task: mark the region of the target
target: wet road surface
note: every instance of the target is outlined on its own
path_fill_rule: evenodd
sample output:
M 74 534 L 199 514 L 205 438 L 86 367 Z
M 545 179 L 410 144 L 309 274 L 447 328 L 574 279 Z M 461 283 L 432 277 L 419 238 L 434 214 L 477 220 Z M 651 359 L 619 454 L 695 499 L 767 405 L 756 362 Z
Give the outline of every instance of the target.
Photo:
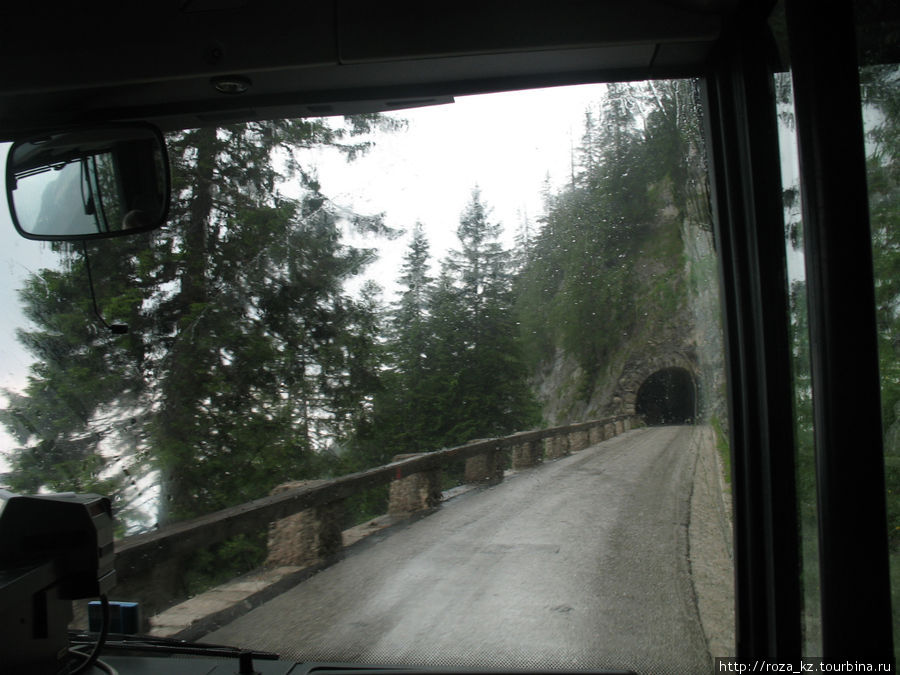
M 620 668 L 645 673 L 706 673 L 712 666 L 695 604 L 687 557 L 687 527 L 694 456 L 689 448 L 690 427 L 658 427 L 633 431 L 554 462 L 508 476 L 502 484 L 470 492 L 448 502 L 431 515 L 372 537 L 352 549 L 344 560 L 202 639 L 206 641 L 269 650 L 299 661 L 333 661 L 434 666 L 577 669 Z

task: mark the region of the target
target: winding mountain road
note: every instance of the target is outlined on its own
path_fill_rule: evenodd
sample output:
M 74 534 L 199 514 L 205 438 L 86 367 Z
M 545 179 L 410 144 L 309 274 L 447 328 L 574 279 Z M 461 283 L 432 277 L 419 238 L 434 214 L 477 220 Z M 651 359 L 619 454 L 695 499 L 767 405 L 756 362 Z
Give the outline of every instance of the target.
M 270 650 L 297 661 L 332 661 L 429 666 L 578 669 L 629 668 L 641 673 L 711 673 L 712 664 L 699 617 L 690 575 L 687 528 L 695 458 L 690 442 L 692 427 L 657 427 L 635 430 L 556 461 L 510 475 L 499 485 L 474 490 L 447 502 L 435 513 L 373 536 L 349 550 L 345 559 L 206 637 L 202 640 Z

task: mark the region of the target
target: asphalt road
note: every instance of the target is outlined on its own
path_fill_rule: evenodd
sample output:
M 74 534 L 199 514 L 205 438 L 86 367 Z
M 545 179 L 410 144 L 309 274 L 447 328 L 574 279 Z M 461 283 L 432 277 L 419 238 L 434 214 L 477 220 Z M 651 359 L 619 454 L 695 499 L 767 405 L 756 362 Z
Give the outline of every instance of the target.
M 661 427 L 635 430 L 555 462 L 511 475 L 500 485 L 473 491 L 448 502 L 433 514 L 364 541 L 339 562 L 202 640 L 270 650 L 299 661 L 334 661 L 433 666 L 578 669 L 622 668 L 644 673 L 708 673 L 712 666 L 698 615 L 687 560 L 687 526 L 693 466 L 689 427 Z

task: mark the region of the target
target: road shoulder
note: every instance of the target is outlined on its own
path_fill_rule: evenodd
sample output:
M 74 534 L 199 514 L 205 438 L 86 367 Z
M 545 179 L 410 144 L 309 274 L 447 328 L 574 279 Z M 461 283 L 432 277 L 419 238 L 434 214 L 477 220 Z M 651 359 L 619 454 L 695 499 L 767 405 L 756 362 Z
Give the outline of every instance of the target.
M 692 581 L 699 614 L 711 656 L 715 658 L 734 655 L 734 577 L 731 506 L 730 494 L 727 490 L 721 465 L 716 449 L 714 432 L 710 426 L 697 426 L 691 441 L 696 454 L 694 480 L 690 506 L 689 555 Z

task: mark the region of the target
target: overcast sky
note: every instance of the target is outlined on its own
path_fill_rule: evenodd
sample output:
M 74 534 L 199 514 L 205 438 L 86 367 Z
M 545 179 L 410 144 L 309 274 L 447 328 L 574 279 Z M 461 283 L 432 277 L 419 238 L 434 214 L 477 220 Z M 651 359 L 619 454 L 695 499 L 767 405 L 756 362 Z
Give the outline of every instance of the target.
M 602 84 L 458 98 L 456 103 L 396 113 L 409 124 L 405 131 L 380 136 L 374 149 L 367 155 L 349 164 L 332 153 L 318 153 L 316 163 L 324 192 L 334 201 L 362 213 L 385 213 L 388 226 L 409 231 L 417 220 L 423 223 L 430 242 L 433 261 L 437 264 L 448 248 L 456 246 L 456 231 L 460 215 L 477 184 L 484 200 L 492 209 L 493 221 L 502 223 L 508 244 L 524 217 L 533 222 L 542 210 L 541 190 L 547 176 L 555 188 L 568 181 L 571 171 L 571 149 L 581 138 L 585 110 L 600 103 L 605 88 Z M 409 237 L 403 237 L 394 244 L 382 245 L 382 260 L 369 271 L 386 287 L 392 281 Z

